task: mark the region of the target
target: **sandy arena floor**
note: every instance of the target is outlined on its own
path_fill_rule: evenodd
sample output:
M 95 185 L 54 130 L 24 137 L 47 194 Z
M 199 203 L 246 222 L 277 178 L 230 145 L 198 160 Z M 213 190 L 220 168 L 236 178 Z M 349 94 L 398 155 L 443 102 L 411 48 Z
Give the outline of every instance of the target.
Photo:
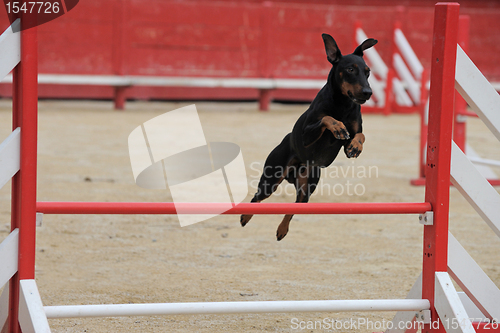
M 175 216 L 119 215 L 44 215 L 42 227 L 38 227 L 36 277 L 44 305 L 175 302 L 404 298 L 420 272 L 422 261 L 422 228 L 416 215 L 345 216 L 303 215 L 294 217 L 288 236 L 278 243 L 274 235 L 282 216 L 257 216 L 243 229 L 239 224 L 239 216 L 224 215 L 181 229 Z M 111 102 L 70 102 L 40 101 L 38 201 L 172 201 L 168 191 L 143 189 L 135 185 L 128 156 L 127 139 L 130 132 L 144 121 L 189 103 L 129 102 L 125 112 L 113 112 Z M 321 186 L 310 202 L 421 202 L 424 198 L 424 188 L 410 186 L 409 181 L 417 175 L 419 120 L 417 115 L 364 115 L 366 141 L 363 153 L 356 161 L 349 160 L 341 153 L 332 166 L 324 171 Z M 294 329 L 300 321 L 314 320 L 363 321 L 379 322 L 392 319 L 394 313 L 313 313 L 246 315 L 210 315 L 49 320 L 53 332 L 328 332 L 373 332 L 365 324 L 352 329 Z M 258 112 L 256 103 L 201 103 L 196 103 L 207 140 L 234 142 L 241 147 L 251 187 L 247 201 L 252 197 L 265 157 L 291 129 L 295 121 L 308 106 L 273 104 L 269 113 Z M 450 230 L 496 284 L 500 287 L 500 241 L 454 187 L 451 191 Z M 481 157 L 491 158 L 500 157 L 500 145 L 478 119 L 469 119 L 468 124 L 468 140 Z M 0 190 L 0 241 L 8 235 L 10 216 L 10 183 Z M 10 132 L 10 101 L 3 99 L 0 103 L 0 137 L 2 141 Z M 291 188 L 282 186 L 268 202 L 293 202 L 295 197 Z

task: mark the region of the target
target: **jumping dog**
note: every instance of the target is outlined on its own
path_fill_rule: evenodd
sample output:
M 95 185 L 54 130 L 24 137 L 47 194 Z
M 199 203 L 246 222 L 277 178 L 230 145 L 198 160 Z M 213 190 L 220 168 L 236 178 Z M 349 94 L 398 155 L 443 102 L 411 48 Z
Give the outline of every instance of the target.
M 334 39 L 329 34 L 322 34 L 327 58 L 332 65 L 326 84 L 319 92 L 307 110 L 299 117 L 292 130 L 268 156 L 259 182 L 257 191 L 251 202 L 258 203 L 269 197 L 284 179 L 295 186 L 297 194 L 296 202 L 308 202 L 310 196 L 316 188 L 320 178 L 320 169 L 328 166 L 334 161 L 343 146 L 347 158 L 357 158 L 362 151 L 365 137 L 362 131 L 361 105 L 365 103 L 372 95 L 372 91 L 368 82 L 370 71 L 363 58 L 363 51 L 377 44 L 377 40 L 371 38 L 366 40 L 351 54 L 343 56 Z M 285 215 L 277 230 L 276 236 L 278 241 L 285 237 L 289 229 L 289 223 L 294 215 Z M 243 227 L 249 222 L 253 215 L 241 215 L 240 222 Z

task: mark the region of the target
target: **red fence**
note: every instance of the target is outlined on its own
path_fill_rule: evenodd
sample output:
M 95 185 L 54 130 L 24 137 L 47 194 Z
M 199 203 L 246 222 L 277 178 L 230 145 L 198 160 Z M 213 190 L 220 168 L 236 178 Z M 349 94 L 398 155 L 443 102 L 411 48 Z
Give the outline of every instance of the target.
M 39 27 L 40 73 L 61 74 L 183 76 L 214 77 L 260 77 L 325 79 L 329 69 L 320 35 L 324 31 L 333 35 L 344 53 L 351 53 L 355 22 L 360 19 L 366 32 L 379 40 L 377 49 L 387 64 L 390 60 L 394 20 L 403 22 L 402 28 L 425 68 L 429 68 L 434 0 L 411 0 L 396 2 L 405 6 L 394 7 L 394 1 L 374 0 L 359 0 L 349 7 L 350 1 L 336 1 L 341 5 L 330 5 L 328 1 L 307 1 L 298 0 L 293 3 L 250 1 L 209 1 L 135 0 L 85 0 L 66 15 Z M 500 80 L 500 67 L 491 55 L 500 53 L 500 2 L 463 0 L 461 13 L 471 16 L 471 35 L 470 56 L 490 80 Z M 134 87 L 126 91 L 129 98 L 148 98 L 187 99 L 191 98 L 254 99 L 259 95 L 257 89 L 235 89 Z M 114 95 L 112 87 L 41 85 L 39 97 L 59 97 L 110 98 Z M 286 91 L 273 91 L 274 98 L 310 100 L 316 95 L 316 90 Z M 4 84 L 0 86 L 0 96 L 11 96 L 11 89 Z M 0 20 L 0 27 L 5 28 L 9 25 L 5 14 Z

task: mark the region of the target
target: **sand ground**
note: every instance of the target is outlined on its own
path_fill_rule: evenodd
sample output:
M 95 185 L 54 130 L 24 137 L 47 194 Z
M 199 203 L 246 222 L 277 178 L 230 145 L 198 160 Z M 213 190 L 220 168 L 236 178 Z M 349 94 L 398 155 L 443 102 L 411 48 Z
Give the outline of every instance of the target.
M 37 229 L 36 278 L 44 305 L 176 302 L 404 298 L 421 271 L 422 259 L 422 228 L 416 215 L 382 215 L 294 216 L 289 234 L 282 242 L 276 242 L 275 233 L 282 216 L 257 216 L 243 229 L 239 224 L 239 216 L 224 215 L 181 229 L 175 216 L 153 215 L 44 215 L 42 226 Z M 172 201 L 168 191 L 143 189 L 135 185 L 128 156 L 127 137 L 133 129 L 150 118 L 191 103 L 128 102 L 125 112 L 113 112 L 111 102 L 69 101 L 40 101 L 39 140 L 38 201 Z M 310 202 L 421 202 L 424 198 L 424 188 L 409 186 L 410 179 L 417 175 L 418 159 L 419 119 L 417 115 L 364 115 L 366 141 L 363 152 L 357 160 L 348 160 L 343 154 L 324 172 L 321 186 Z M 390 320 L 394 314 L 388 312 L 370 313 L 354 312 L 245 315 L 205 315 L 49 320 L 53 332 L 328 332 L 373 332 L 366 324 L 350 329 L 293 329 L 302 321 Z M 267 155 L 291 129 L 295 121 L 308 106 L 272 104 L 270 112 L 258 112 L 256 103 L 201 103 L 196 103 L 207 140 L 235 142 L 241 147 L 250 184 L 250 199 Z M 496 284 L 500 287 L 500 241 L 456 190 L 451 188 L 450 230 Z M 469 119 L 468 124 L 468 140 L 481 157 L 491 158 L 500 157 L 500 145 L 478 119 Z M 10 184 L 0 190 L 0 241 L 8 235 L 10 216 Z M 10 134 L 10 100 L 1 100 L 0 105 L 0 139 Z M 268 202 L 294 202 L 292 189 L 283 185 Z

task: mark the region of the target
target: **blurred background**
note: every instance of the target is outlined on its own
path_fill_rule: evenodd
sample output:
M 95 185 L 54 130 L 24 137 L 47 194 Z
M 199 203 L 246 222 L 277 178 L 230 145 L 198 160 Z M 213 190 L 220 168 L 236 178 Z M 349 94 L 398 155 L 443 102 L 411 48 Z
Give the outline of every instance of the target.
M 429 69 L 435 0 L 335 0 L 297 0 L 275 1 L 237 0 L 200 1 L 164 0 L 82 0 L 74 9 L 61 17 L 39 27 L 39 74 L 109 76 L 150 76 L 166 78 L 248 78 L 325 79 L 330 67 L 325 56 L 321 33 L 326 32 L 334 37 L 344 54 L 351 53 L 355 46 L 355 26 L 360 24 L 367 36 L 379 39 L 376 49 L 385 63 L 391 65 L 394 51 L 394 28 L 397 22 L 424 68 Z M 56 76 L 40 81 L 39 98 L 117 99 L 142 100 L 257 100 L 261 92 L 253 85 L 197 85 L 189 82 L 130 85 L 125 81 L 101 81 L 96 84 L 77 76 L 70 84 Z M 498 63 L 500 51 L 500 0 L 461 0 L 461 13 L 470 16 L 470 43 L 468 49 L 469 56 L 490 81 L 500 82 L 500 67 Z M 268 91 L 268 98 L 280 101 L 311 101 L 318 90 L 317 86 L 298 89 L 293 85 L 289 88 L 281 87 Z M 0 97 L 11 97 L 10 83 L 1 83 Z M 0 28 L 5 29 L 9 25 L 7 16 L 4 12 L 0 17 Z

